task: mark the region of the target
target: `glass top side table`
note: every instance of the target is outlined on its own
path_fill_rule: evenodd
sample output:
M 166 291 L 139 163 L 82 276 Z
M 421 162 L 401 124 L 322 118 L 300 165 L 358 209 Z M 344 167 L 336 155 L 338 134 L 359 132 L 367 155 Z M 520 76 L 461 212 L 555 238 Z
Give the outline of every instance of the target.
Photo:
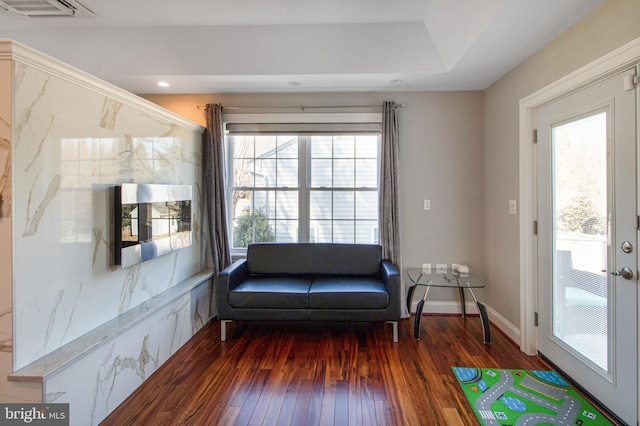
M 457 271 L 447 270 L 443 273 L 425 272 L 420 268 L 410 268 L 407 272 L 410 280 L 414 285 L 409 288 L 407 299 L 407 306 L 411 307 L 413 294 L 417 286 L 425 286 L 425 291 L 424 296 L 417 304 L 415 321 L 414 326 L 414 337 L 419 340 L 420 338 L 420 322 L 425 302 L 430 288 L 434 287 L 451 288 L 458 289 L 460 295 L 462 318 L 465 318 L 466 312 L 465 297 L 464 290 L 467 289 L 471 294 L 478 308 L 482 325 L 483 333 L 483 343 L 487 344 L 490 343 L 490 333 L 489 322 L 487 312 L 485 305 L 479 302 L 472 289 L 485 287 L 484 282 L 478 277 L 471 274 L 459 274 Z

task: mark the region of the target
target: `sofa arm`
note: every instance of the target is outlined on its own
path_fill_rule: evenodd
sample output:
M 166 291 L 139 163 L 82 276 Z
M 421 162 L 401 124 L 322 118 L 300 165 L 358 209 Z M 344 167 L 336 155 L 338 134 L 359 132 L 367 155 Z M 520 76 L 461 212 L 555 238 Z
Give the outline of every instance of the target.
M 381 263 L 381 278 L 389 293 L 390 297 L 388 312 L 389 317 L 388 320 L 401 320 L 401 290 L 400 275 L 398 270 L 394 264 L 390 260 L 384 259 Z
M 229 292 L 249 277 L 248 267 L 246 259 L 242 259 L 235 262 L 223 270 L 219 273 L 216 282 L 217 287 L 216 290 L 218 310 L 218 319 L 231 319 L 231 307 L 229 304 Z

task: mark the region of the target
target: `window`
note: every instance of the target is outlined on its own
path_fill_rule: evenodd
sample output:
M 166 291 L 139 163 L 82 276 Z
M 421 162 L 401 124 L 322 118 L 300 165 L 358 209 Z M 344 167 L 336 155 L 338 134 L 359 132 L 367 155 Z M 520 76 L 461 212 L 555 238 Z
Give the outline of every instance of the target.
M 349 243 L 378 243 L 378 176 L 379 134 L 296 135 L 288 134 L 230 134 L 227 140 L 229 151 L 229 178 L 228 199 L 232 247 L 236 249 L 244 249 L 251 242 L 295 242 L 299 241 Z
M 372 243 L 377 242 L 377 235 L 372 239 L 373 230 L 378 228 L 378 137 L 374 135 L 351 135 L 347 136 L 311 136 L 310 141 L 309 220 L 311 229 L 314 230 L 309 241 L 316 242 Z

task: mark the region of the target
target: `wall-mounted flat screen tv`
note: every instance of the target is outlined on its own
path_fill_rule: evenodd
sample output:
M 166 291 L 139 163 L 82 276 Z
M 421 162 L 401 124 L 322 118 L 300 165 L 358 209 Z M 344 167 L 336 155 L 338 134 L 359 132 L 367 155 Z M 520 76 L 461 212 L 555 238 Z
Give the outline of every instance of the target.
M 192 242 L 192 187 L 187 185 L 137 184 L 123 184 L 114 188 L 115 221 L 115 264 L 125 268 L 175 251 L 190 246 Z

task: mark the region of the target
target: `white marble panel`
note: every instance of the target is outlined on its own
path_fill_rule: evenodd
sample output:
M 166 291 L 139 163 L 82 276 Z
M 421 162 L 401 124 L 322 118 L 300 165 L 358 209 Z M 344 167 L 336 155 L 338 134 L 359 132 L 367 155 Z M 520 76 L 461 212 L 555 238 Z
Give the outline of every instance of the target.
M 15 92 L 13 162 L 14 195 L 13 246 L 14 310 L 16 338 L 14 344 L 15 369 L 21 368 L 203 269 L 205 265 L 200 209 L 201 185 L 200 133 L 77 84 L 17 62 L 14 69 Z M 190 247 L 124 270 L 113 264 L 113 186 L 123 182 L 193 184 L 194 244 Z
M 55 373 L 45 381 L 45 402 L 70 403 L 70 411 L 71 425 L 96 425 L 102 420 L 202 327 L 206 318 L 208 281 L 207 281 L 123 333 L 116 339 L 109 341 Z
M 0 374 L 0 400 L 9 401 L 15 393 L 13 384 L 6 381 L 7 374 L 12 372 L 13 363 L 12 355 L 13 351 L 12 290 L 11 217 L 11 96 L 1 96 L 0 101 Z M 12 75 L 11 60 L 0 60 L 0 93 L 11 93 Z
M 0 400 L 6 402 L 20 403 L 29 402 L 42 402 L 42 387 L 40 383 L 17 383 L 7 381 L 7 376 L 13 372 L 13 308 L 12 273 L 12 221 L 11 217 L 12 209 L 12 195 L 11 191 L 12 179 L 11 145 L 12 135 L 11 117 L 12 87 L 12 61 L 4 58 L 0 63 L 0 94 L 7 94 L 0 97 Z

